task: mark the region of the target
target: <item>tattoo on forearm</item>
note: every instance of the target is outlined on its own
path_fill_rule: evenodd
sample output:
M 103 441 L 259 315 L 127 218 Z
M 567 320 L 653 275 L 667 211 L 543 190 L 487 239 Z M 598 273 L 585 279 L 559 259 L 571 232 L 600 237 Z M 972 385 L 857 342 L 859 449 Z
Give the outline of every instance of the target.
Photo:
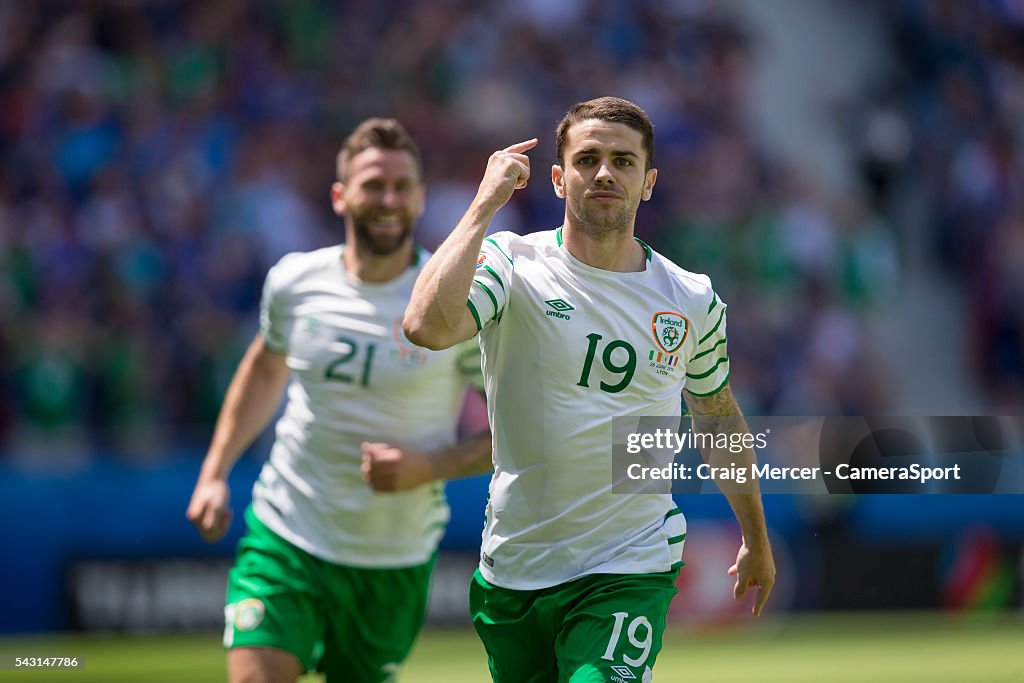
M 705 397 L 699 397 L 687 392 L 683 395 L 692 416 L 719 416 L 723 417 L 736 416 L 743 416 L 728 385 L 720 391 L 715 394 Z

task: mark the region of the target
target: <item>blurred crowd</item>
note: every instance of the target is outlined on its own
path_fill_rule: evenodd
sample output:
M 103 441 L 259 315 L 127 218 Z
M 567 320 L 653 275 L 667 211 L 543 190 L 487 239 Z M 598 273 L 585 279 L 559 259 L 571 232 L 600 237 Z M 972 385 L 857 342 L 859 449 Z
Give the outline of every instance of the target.
M 893 114 L 903 118 L 912 132 L 912 149 L 907 171 L 916 184 L 931 257 L 968 293 L 968 319 L 949 322 L 970 329 L 971 367 L 1000 414 L 1019 414 L 1024 404 L 1024 3 L 1013 0 L 962 2 L 955 0 L 916 0 L 889 6 L 893 41 L 903 70 L 890 91 L 881 95 L 878 122 Z M 875 154 L 875 178 L 888 178 L 892 172 L 902 170 Z
M 558 226 L 562 208 L 544 177 L 554 158 L 553 127 L 572 102 L 611 93 L 641 103 L 656 124 L 658 188 L 638 217 L 638 235 L 686 268 L 709 274 L 730 306 L 729 335 L 734 384 L 748 414 L 868 414 L 888 411 L 884 369 L 862 321 L 897 291 L 903 268 L 891 209 L 907 172 L 922 173 L 934 257 L 972 286 L 977 372 L 994 392 L 1020 386 L 1024 372 L 1021 337 L 1024 293 L 1024 223 L 1021 204 L 1024 103 L 1021 20 L 1000 3 L 902 3 L 891 10 L 906 69 L 874 113 L 913 123 L 909 160 L 865 152 L 863 193 L 834 197 L 825 192 L 811 172 L 765 154 L 748 124 L 746 82 L 753 54 L 747 27 L 716 3 L 523 0 L 518 3 L 293 0 L 286 2 L 59 2 L 24 0 L 0 3 L 0 449 L 64 446 L 141 453 L 208 438 L 227 383 L 257 325 L 257 306 L 264 272 L 284 253 L 340 242 L 343 227 L 328 205 L 334 155 L 343 137 L 366 115 L 391 115 L 403 120 L 423 149 L 429 204 L 417 236 L 428 249 L 441 241 L 471 199 L 491 150 L 537 135 L 539 177 L 500 214 L 496 228 L 527 232 Z

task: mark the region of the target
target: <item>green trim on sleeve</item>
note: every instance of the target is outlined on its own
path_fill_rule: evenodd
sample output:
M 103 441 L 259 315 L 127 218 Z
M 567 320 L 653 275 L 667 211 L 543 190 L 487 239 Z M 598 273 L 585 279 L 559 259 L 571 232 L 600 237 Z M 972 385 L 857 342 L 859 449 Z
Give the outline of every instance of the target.
M 702 398 L 707 397 L 714 395 L 718 393 L 724 388 L 728 385 L 729 379 L 729 374 L 727 374 L 721 385 L 715 389 L 709 392 L 705 393 L 700 393 L 689 391 L 693 396 Z
M 496 320 L 499 310 L 498 304 L 495 296 L 491 290 L 483 283 L 479 281 L 474 279 L 473 284 L 477 285 L 483 289 L 491 301 L 494 308 L 494 316 L 492 316 L 492 320 Z
M 711 330 L 698 341 L 698 345 L 702 344 L 705 341 L 711 337 L 717 330 L 721 324 L 724 317 L 726 311 L 726 307 L 723 308 L 717 323 Z
M 719 346 L 727 342 L 727 337 L 724 337 L 711 347 L 711 348 L 693 356 L 690 360 L 691 363 L 697 360 L 702 357 L 711 353 Z
M 483 266 L 483 268 L 493 276 L 501 287 L 503 292 L 507 292 L 507 289 L 504 284 L 497 272 L 493 270 L 490 266 Z
M 686 373 L 686 377 L 692 379 L 702 379 L 714 373 L 718 367 L 724 362 L 728 362 L 728 356 L 724 356 L 718 360 L 710 369 L 703 373 L 699 374 L 694 374 Z
M 513 264 L 513 261 L 501 248 L 496 241 L 489 237 L 488 237 L 483 241 L 492 243 L 496 249 L 508 260 L 510 264 Z
M 686 537 L 685 531 L 683 534 L 667 539 L 667 543 L 670 545 L 683 541 Z
M 682 514 L 682 511 L 677 507 L 676 507 L 666 513 L 664 518 L 667 519 L 676 515 Z
M 707 314 L 708 316 L 715 307 L 718 304 L 719 300 L 716 293 L 713 291 L 713 299 L 708 309 Z
M 467 299 L 467 305 L 476 323 L 478 332 L 482 330 L 482 326 L 481 322 L 480 317 L 472 301 Z

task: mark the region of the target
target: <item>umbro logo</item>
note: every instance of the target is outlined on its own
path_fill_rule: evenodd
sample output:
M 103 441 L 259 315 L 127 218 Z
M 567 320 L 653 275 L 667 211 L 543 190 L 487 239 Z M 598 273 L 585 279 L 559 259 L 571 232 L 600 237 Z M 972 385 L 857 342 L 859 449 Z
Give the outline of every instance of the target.
M 615 665 L 610 667 L 613 672 L 615 672 L 616 676 L 612 676 L 612 681 L 633 680 L 637 680 L 635 675 L 628 667 Z
M 545 311 L 547 316 L 568 320 L 572 317 L 568 315 L 565 312 L 575 310 L 573 306 L 561 298 L 544 301 L 552 310 Z

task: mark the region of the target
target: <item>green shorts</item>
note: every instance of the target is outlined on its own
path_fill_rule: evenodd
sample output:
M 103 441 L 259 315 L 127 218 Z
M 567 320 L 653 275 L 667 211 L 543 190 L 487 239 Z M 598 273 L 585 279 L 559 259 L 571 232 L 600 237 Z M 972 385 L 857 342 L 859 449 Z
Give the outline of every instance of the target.
M 546 589 L 530 591 L 510 590 L 488 583 L 477 569 L 470 586 L 470 609 L 474 625 L 486 649 L 492 678 L 495 683 L 616 683 L 650 681 L 655 660 L 661 648 L 668 606 L 676 591 L 675 582 L 679 569 L 656 574 L 595 574 Z
M 368 569 L 343 566 L 318 559 L 276 535 L 254 516 L 250 507 L 245 514 L 248 530 L 239 545 L 235 566 L 229 573 L 225 614 L 224 647 L 274 647 L 294 654 L 307 671 L 322 671 L 329 681 L 375 682 L 392 680 L 410 651 L 423 622 L 427 607 L 430 579 L 437 556 L 420 566 L 394 569 Z

